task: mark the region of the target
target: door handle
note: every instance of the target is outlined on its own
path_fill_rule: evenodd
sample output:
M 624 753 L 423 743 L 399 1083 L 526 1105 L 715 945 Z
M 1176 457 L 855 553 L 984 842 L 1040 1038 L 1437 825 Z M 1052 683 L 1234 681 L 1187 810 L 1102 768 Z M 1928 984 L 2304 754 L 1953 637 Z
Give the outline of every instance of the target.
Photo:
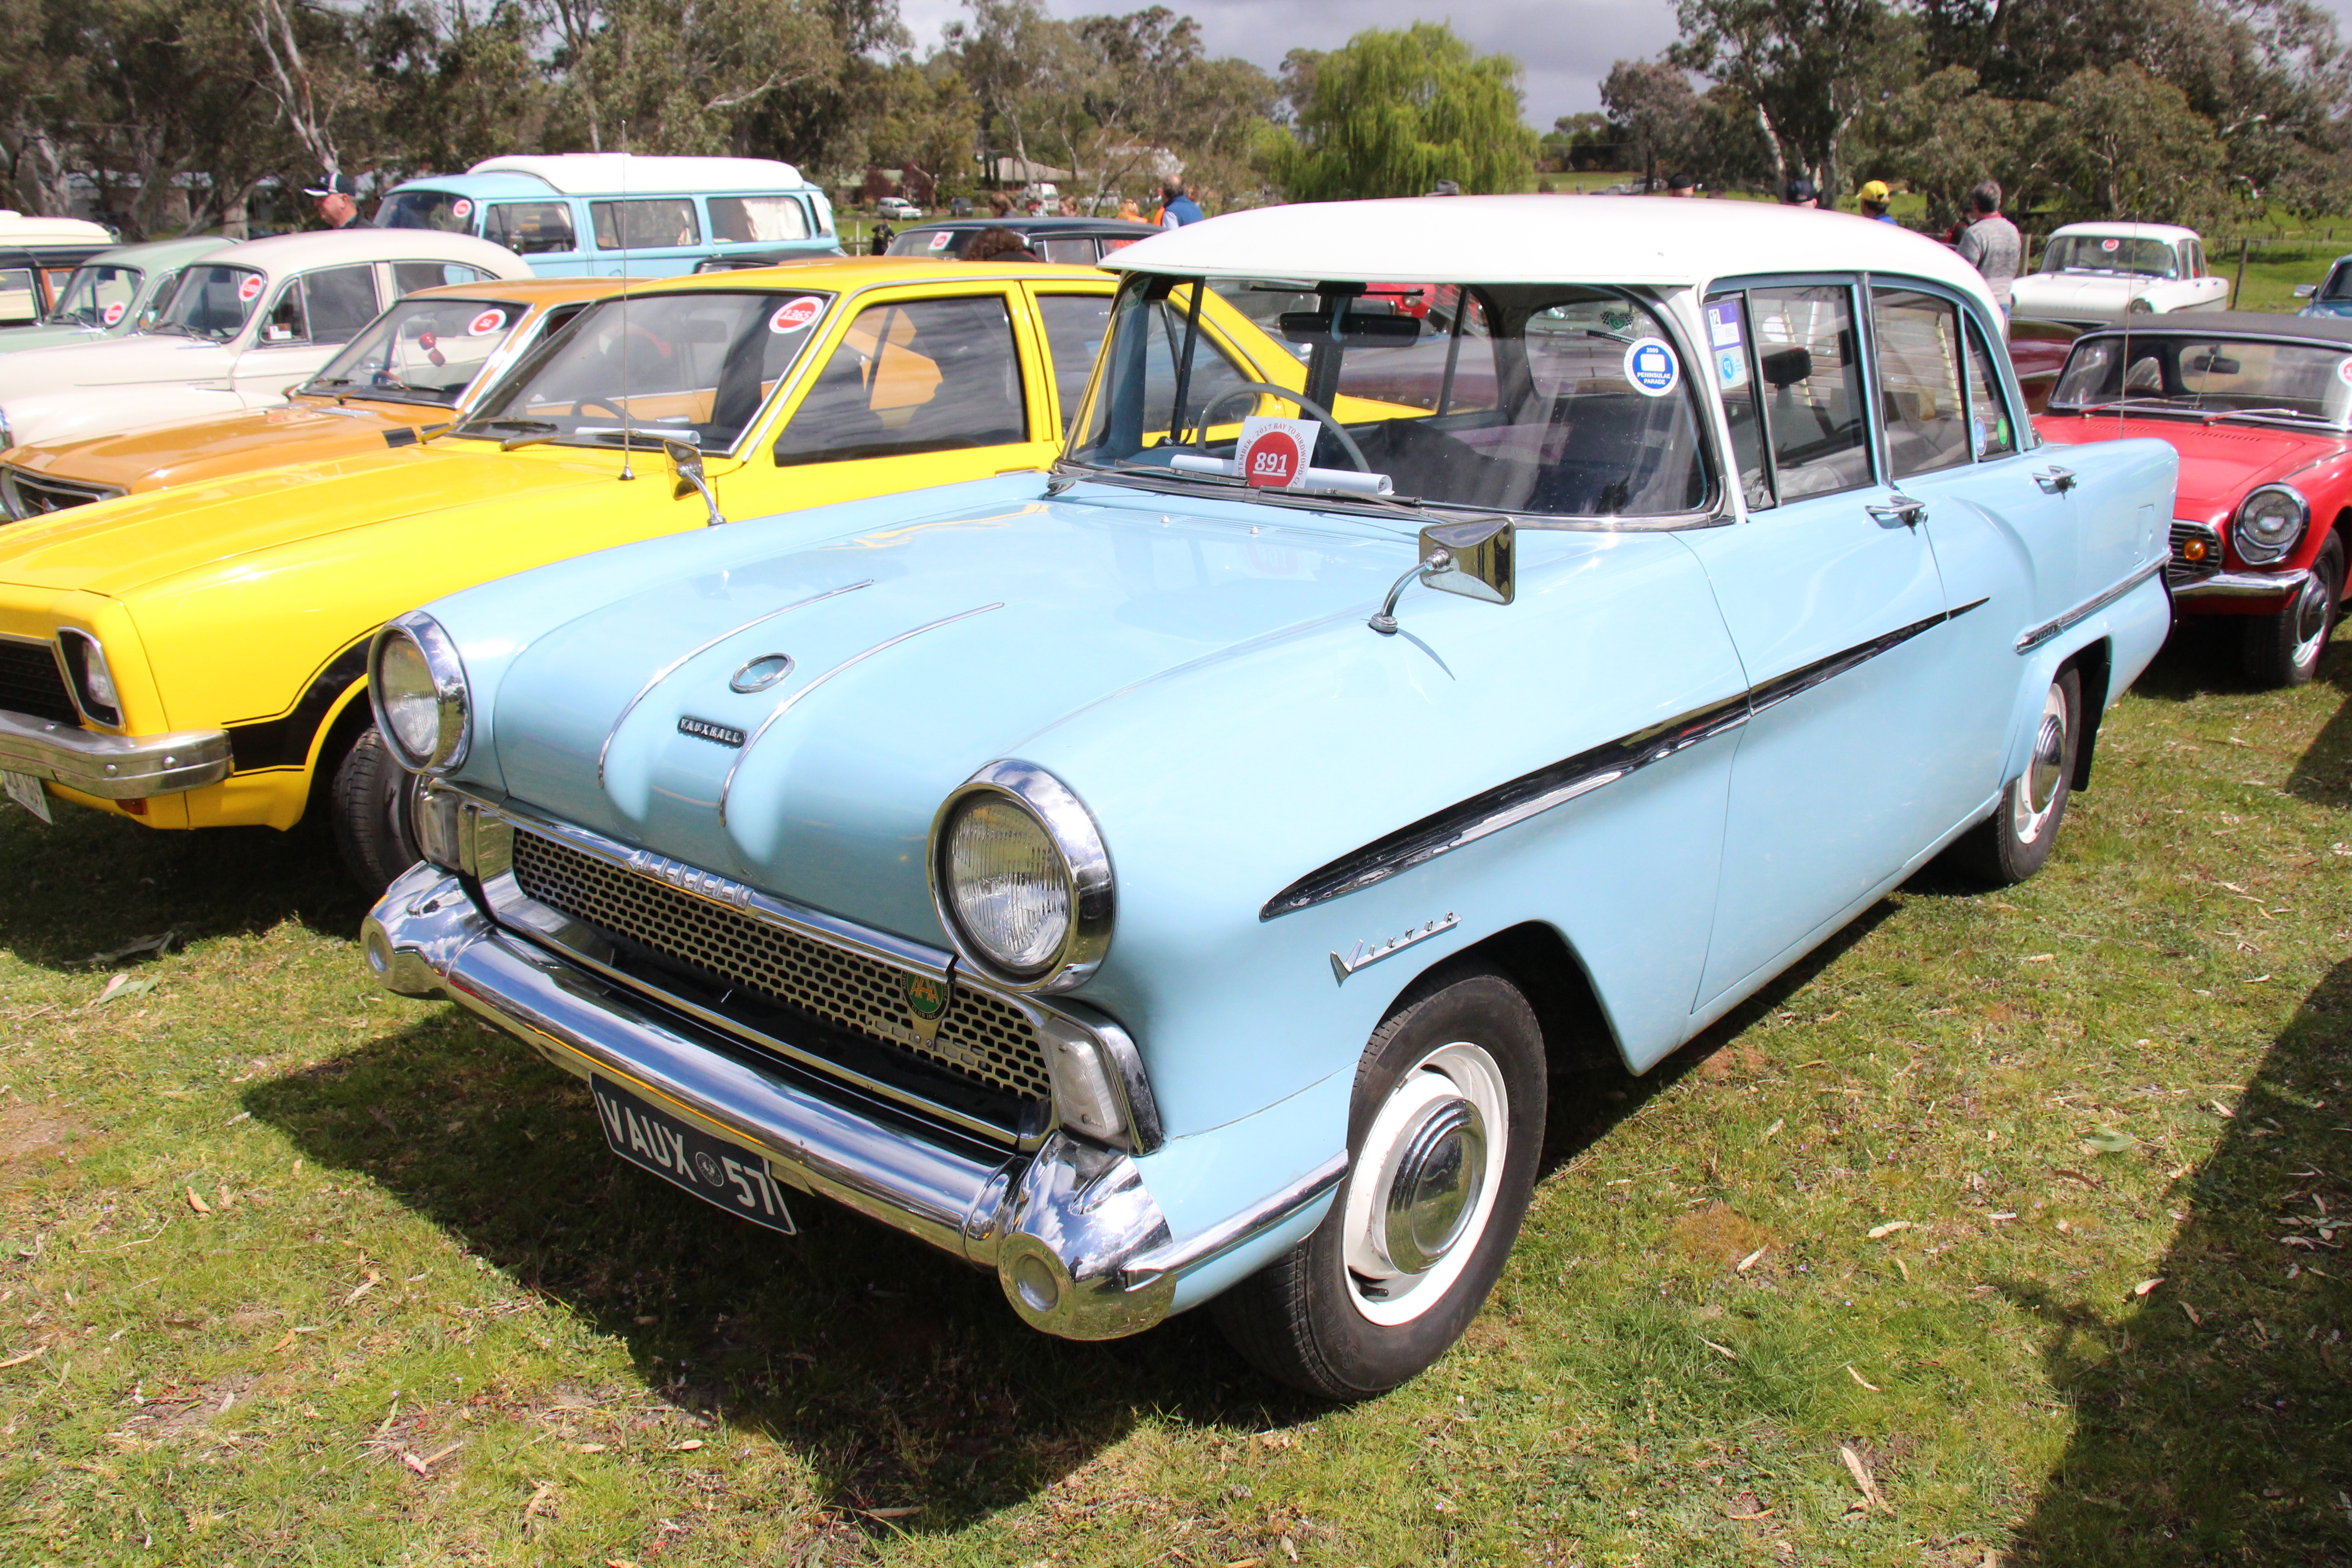
M 1891 527 L 1898 524 L 1916 530 L 1927 512 L 1926 503 L 1897 492 L 1892 495 L 1887 504 L 1867 504 L 1865 510 L 1883 526 Z
M 2063 494 L 2074 488 L 2077 482 L 2074 471 L 2062 467 L 2053 466 L 2048 469 L 2032 475 L 2034 480 L 2046 494 Z

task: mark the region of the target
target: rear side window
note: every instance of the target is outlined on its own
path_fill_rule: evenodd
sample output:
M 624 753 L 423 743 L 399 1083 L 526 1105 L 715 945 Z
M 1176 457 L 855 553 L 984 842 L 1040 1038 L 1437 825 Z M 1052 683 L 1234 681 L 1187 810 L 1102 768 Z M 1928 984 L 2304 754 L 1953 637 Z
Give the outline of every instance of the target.
M 1025 403 L 1009 312 L 1002 297 L 991 295 L 878 305 L 861 312 L 818 376 L 774 447 L 779 466 L 887 457 L 1015 444 L 1028 439 Z
M 1113 301 L 1111 295 L 1039 295 L 1037 302 L 1047 342 L 1066 437 L 1075 418 L 1107 332 Z
M 395 294 L 403 296 L 424 289 L 474 283 L 488 280 L 491 275 L 481 269 L 465 264 L 436 261 L 400 261 L 392 264 Z
M 2017 450 L 2016 431 L 2007 408 L 1990 351 L 1978 324 L 1971 319 L 1966 327 L 1969 353 L 1969 385 L 1971 437 L 1976 457 L 1980 460 L 2010 455 Z
M 1872 481 L 1860 350 L 1849 289 L 1835 286 L 1756 289 L 1748 297 L 1769 443 L 1781 502 L 1862 487 Z
M 349 341 L 377 314 L 373 266 L 363 265 L 326 269 L 298 278 L 282 291 L 262 328 L 260 342 L 264 346 L 304 342 L 338 344 Z
M 1055 263 L 1091 266 L 1097 260 L 1097 242 L 1090 237 L 1059 237 L 1033 242 L 1033 247 L 1041 250 L 1043 259 Z
M 810 231 L 805 209 L 798 200 L 788 196 L 714 196 L 706 198 L 713 241 L 717 243 L 789 242 L 808 237 Z
M 467 232 L 474 209 L 472 201 L 454 193 L 426 189 L 398 191 L 388 197 L 374 220 L 375 226 L 459 233 Z
M 483 237 L 521 256 L 572 251 L 578 247 L 570 205 L 561 202 L 503 202 L 489 205 L 484 221 Z
M 668 197 L 593 202 L 590 206 L 597 249 L 660 248 L 699 244 L 700 228 L 691 199 Z
M 1897 479 L 1970 461 L 1967 415 L 1961 400 L 1960 352 L 1957 310 L 1950 302 L 1910 289 L 1872 289 L 1879 388 L 1891 475 Z

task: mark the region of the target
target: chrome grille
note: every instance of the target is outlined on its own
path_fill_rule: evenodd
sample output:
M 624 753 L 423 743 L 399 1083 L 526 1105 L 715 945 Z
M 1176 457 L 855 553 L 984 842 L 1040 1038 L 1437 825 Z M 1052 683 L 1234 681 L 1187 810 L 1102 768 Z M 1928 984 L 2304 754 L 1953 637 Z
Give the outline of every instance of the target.
M 12 521 L 21 521 L 118 496 L 123 492 L 114 488 L 57 479 L 13 467 L 0 468 L 0 502 Z
M 2166 570 L 2168 585 L 2177 586 L 2215 575 L 2223 568 L 2222 547 L 2219 531 L 2205 523 L 2174 521 L 2170 531 L 2170 552 Z M 2202 540 L 2209 547 L 2203 561 L 2191 562 L 2184 556 L 2184 547 L 2190 540 Z
M 79 727 L 79 716 L 72 702 L 52 647 L 47 644 L 0 638 L 0 710 Z
M 1051 1089 L 1041 1047 L 1028 1018 L 996 998 L 955 986 L 933 1041 L 920 1040 L 902 984 L 904 971 L 765 923 L 751 916 L 640 876 L 541 834 L 519 828 L 514 835 L 513 874 L 525 895 L 572 918 L 870 1040 L 908 1052 L 1016 1095 L 1044 1100 Z

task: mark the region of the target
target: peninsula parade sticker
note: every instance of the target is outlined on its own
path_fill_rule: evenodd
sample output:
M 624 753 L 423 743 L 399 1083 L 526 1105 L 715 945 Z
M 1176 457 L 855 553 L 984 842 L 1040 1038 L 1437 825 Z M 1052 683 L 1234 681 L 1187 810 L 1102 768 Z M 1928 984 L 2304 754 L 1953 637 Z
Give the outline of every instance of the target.
M 264 286 L 264 279 L 257 274 L 247 274 L 239 283 L 237 293 L 241 302 L 249 303 L 259 295 Z
M 126 312 L 127 307 L 124 302 L 118 301 L 106 306 L 101 314 L 102 324 L 110 328 L 118 323 Z
M 473 205 L 469 199 L 461 197 L 452 204 L 451 209 L 452 216 L 461 220 L 470 216 L 473 210 Z
M 804 330 L 819 318 L 824 309 L 824 300 L 814 296 L 801 296 L 786 301 L 774 311 L 769 322 L 769 329 L 772 333 L 788 334 Z
M 1304 481 L 1320 426 L 1312 419 L 1252 416 L 1244 419 L 1235 451 L 1236 471 L 1250 486 L 1263 488 L 1294 488 Z
M 486 309 L 469 321 L 467 329 L 468 335 L 476 337 L 488 336 L 497 333 L 504 328 L 507 319 L 504 311 L 497 309 Z
M 1679 381 L 1679 363 L 1671 347 L 1659 339 L 1642 339 L 1628 346 L 1624 355 L 1623 369 L 1625 377 L 1640 394 L 1652 397 L 1663 396 L 1673 391 Z

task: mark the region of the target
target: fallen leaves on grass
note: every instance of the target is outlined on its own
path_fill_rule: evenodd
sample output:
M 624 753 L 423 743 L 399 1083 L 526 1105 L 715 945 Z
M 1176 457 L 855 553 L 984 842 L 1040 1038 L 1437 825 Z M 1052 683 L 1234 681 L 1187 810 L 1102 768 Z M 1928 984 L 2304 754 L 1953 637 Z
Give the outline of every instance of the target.
M 1877 1240 L 1892 1234 L 1915 1227 L 1915 1223 L 1907 1220 L 1896 1220 L 1885 1223 L 1872 1228 L 1866 1233 L 1869 1239 Z
M 2144 1298 L 2159 1286 L 2165 1283 L 2165 1279 L 2160 1277 L 2144 1280 L 2132 1287 L 2131 1295 L 2136 1298 Z
M 209 1215 L 212 1211 L 210 1205 L 191 1186 L 186 1189 L 187 1203 L 193 1211 L 200 1215 Z
M 1884 1393 L 1883 1389 L 1866 1380 L 1849 1363 L 1844 1369 L 1854 1383 L 1871 1393 Z
M 381 1281 L 381 1276 L 377 1271 L 370 1270 L 362 1282 L 356 1287 L 343 1299 L 341 1305 L 347 1307 L 355 1303 L 377 1286 Z
M 133 980 L 127 973 L 119 973 L 110 977 L 100 994 L 89 1005 L 95 1007 L 121 996 L 139 994 L 153 990 L 159 982 L 151 977 Z
M 1738 1261 L 1736 1267 L 1736 1272 L 1745 1272 L 1748 1270 L 1761 1259 L 1769 1249 L 1769 1247 L 1760 1247 Z
M 1862 1458 L 1851 1446 L 1841 1445 L 1840 1455 L 1862 1494 L 1862 1500 L 1855 1507 L 1867 1510 L 1884 1509 L 1885 1503 L 1870 1469 Z
M 1739 1359 L 1737 1352 L 1723 1345 L 1699 1335 L 1700 1342 L 1727 1359 L 1736 1362 Z
M 0 1368 L 13 1367 L 33 1360 L 46 1352 L 47 1346 L 37 1346 L 36 1348 L 21 1354 L 0 1361 Z
M 2130 1134 L 2102 1124 L 2091 1134 L 2084 1137 L 2082 1141 L 2085 1146 L 2097 1152 L 2105 1154 L 2120 1153 L 2131 1148 L 2136 1142 Z

